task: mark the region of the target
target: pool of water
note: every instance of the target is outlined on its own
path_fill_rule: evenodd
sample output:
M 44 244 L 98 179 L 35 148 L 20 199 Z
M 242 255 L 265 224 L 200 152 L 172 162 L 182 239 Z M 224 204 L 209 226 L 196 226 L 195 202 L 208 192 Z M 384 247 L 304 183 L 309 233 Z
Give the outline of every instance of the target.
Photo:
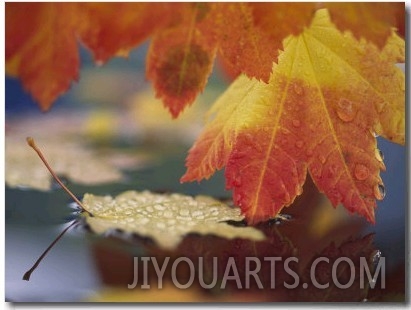
M 273 220 L 256 226 L 268 237 L 262 242 L 238 239 L 229 240 L 211 235 L 203 236 L 193 234 L 187 235 L 176 250 L 168 251 L 158 248 L 153 241 L 139 236 L 127 237 L 121 232 L 107 236 L 97 236 L 82 224 L 70 230 L 54 247 L 31 276 L 30 282 L 22 280 L 23 275 L 52 241 L 71 221 L 80 217 L 70 206 L 72 202 L 65 192 L 58 188 L 48 191 L 43 191 L 6 187 L 5 292 L 6 300 L 13 302 L 69 302 L 105 300 L 110 301 L 172 301 L 176 298 L 181 301 L 359 301 L 405 301 L 406 258 L 406 198 L 405 149 L 380 140 L 379 146 L 385 154 L 386 172 L 382 174 L 387 192 L 385 199 L 377 204 L 376 225 L 371 225 L 358 217 L 348 215 L 341 206 L 334 210 L 309 179 L 304 187 L 304 192 L 293 205 L 283 211 L 289 220 Z M 205 194 L 229 201 L 231 193 L 225 190 L 223 172 L 219 172 L 211 180 L 200 183 L 180 184 L 178 180 L 184 172 L 184 160 L 187 148 L 175 146 L 168 148 L 163 145 L 157 149 L 150 146 L 150 152 L 156 155 L 157 161 L 138 170 L 125 172 L 126 178 L 123 182 L 94 186 L 85 186 L 68 181 L 68 186 L 79 197 L 86 193 L 115 195 L 129 189 L 140 190 L 147 189 L 158 192 L 178 192 L 192 195 Z M 186 257 L 196 263 L 201 256 L 209 275 L 214 273 L 213 257 L 217 258 L 216 283 L 212 289 L 203 288 L 196 277 L 189 289 L 181 290 L 172 286 L 173 282 L 171 266 L 180 257 Z M 151 266 L 149 280 L 158 293 L 150 296 L 150 291 L 140 288 L 128 289 L 127 285 L 133 281 L 134 271 L 134 258 L 155 257 L 162 261 L 170 256 L 170 262 L 163 277 L 168 286 L 158 291 L 158 280 Z M 353 263 L 355 275 L 349 288 L 339 288 L 332 280 L 332 266 L 339 257 L 348 257 Z M 370 272 L 375 267 L 384 265 L 373 289 L 367 281 L 361 288 L 359 272 L 361 256 L 365 259 Z M 262 266 L 258 275 L 262 289 L 255 277 L 245 274 L 247 257 L 258 259 Z M 330 263 L 318 264 L 315 274 L 319 284 L 330 283 L 328 288 L 316 288 L 310 275 L 311 266 L 317 257 L 327 257 Z M 181 263 L 177 273 L 182 284 L 190 280 L 189 270 Z M 236 263 L 240 285 L 233 277 L 233 270 L 226 274 L 226 269 L 231 257 Z M 343 263 L 339 280 L 343 284 L 352 280 L 346 273 L 350 266 Z M 294 271 L 300 282 L 293 288 L 285 287 L 284 283 L 293 285 L 297 282 L 290 271 Z M 289 270 L 283 263 L 289 257 L 297 258 L 296 262 L 290 261 Z M 269 257 L 278 259 L 274 269 L 269 263 Z M 273 271 L 275 271 L 275 287 L 273 287 Z M 245 223 L 229 223 L 241 226 Z M 248 276 L 248 290 L 245 280 Z

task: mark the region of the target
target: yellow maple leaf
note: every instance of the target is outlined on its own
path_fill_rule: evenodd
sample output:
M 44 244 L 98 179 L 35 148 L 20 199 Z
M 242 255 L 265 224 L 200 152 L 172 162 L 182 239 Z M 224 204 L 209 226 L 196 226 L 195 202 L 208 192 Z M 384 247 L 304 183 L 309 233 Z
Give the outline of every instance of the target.
M 212 111 L 217 114 L 208 124 L 187 158 L 187 171 L 181 181 L 198 180 L 209 177 L 215 170 L 226 166 L 227 187 L 233 190 L 234 201 L 240 206 L 248 221 L 254 223 L 273 217 L 285 206 L 289 206 L 300 193 L 308 171 L 319 189 L 325 193 L 334 205 L 341 203 L 349 210 L 365 216 L 369 221 L 374 222 L 375 199 L 383 199 L 384 189 L 379 173 L 385 167 L 378 152 L 374 133 L 379 134 L 394 142 L 404 143 L 404 93 L 405 85 L 404 74 L 395 65 L 396 61 L 404 59 L 404 41 L 393 32 L 384 49 L 380 51 L 376 46 L 363 40 L 358 41 L 349 33 L 341 33 L 331 21 L 327 9 L 320 9 L 316 14 L 310 27 L 298 36 L 290 36 L 284 42 L 284 51 L 280 54 L 278 65 L 275 65 L 268 85 L 241 75 L 218 101 Z

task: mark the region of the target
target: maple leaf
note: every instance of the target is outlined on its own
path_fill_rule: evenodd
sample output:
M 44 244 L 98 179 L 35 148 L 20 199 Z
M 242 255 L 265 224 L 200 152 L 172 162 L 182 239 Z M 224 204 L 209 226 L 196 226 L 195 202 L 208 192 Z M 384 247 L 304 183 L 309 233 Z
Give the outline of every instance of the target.
M 168 20 L 169 4 L 161 3 L 81 3 L 82 19 L 88 22 L 80 26 L 78 31 L 81 41 L 92 51 L 95 61 L 99 63 L 104 63 L 115 55 L 127 55 L 130 50 L 143 42 L 155 31 L 163 26 Z
M 84 194 L 83 203 L 86 208 L 94 216 L 85 218 L 92 230 L 99 234 L 115 229 L 120 229 L 128 233 L 134 233 L 153 238 L 161 248 L 172 249 L 176 247 L 182 239 L 183 235 L 190 233 L 211 234 L 231 239 L 236 238 L 246 238 L 254 240 L 264 240 L 264 234 L 252 227 L 234 227 L 223 222 L 229 220 L 243 220 L 242 216 L 237 208 L 232 208 L 210 197 L 203 196 L 193 197 L 177 194 L 166 195 L 152 193 L 148 191 L 139 192 L 133 191 L 127 191 L 114 198 L 110 196 L 95 196 L 91 194 Z
M 178 10 L 177 21 L 156 34 L 153 38 L 148 55 L 147 62 L 147 78 L 153 81 L 157 96 L 163 99 L 164 104 L 170 111 L 173 117 L 177 117 L 182 110 L 188 105 L 193 103 L 198 93 L 202 91 L 206 84 L 208 77 L 211 73 L 216 51 L 217 42 L 213 33 L 210 29 L 214 19 L 213 8 L 211 4 L 189 4 L 180 4 L 172 10 Z
M 291 204 L 302 191 L 302 186 L 308 171 L 319 189 L 326 194 L 334 206 L 341 202 L 350 212 L 356 212 L 374 223 L 375 199 L 383 199 L 384 189 L 379 172 L 385 168 L 377 148 L 374 132 L 398 143 L 404 143 L 404 75 L 395 65 L 396 61 L 404 59 L 404 41 L 392 32 L 383 51 L 363 40 L 358 41 L 349 33 L 342 33 L 332 24 L 327 9 L 317 10 L 311 26 L 298 36 L 289 37 L 284 42 L 284 51 L 280 54 L 278 64 L 274 68 L 268 85 L 243 76 L 238 78 L 211 110 L 217 115 L 207 125 L 187 157 L 187 171 L 181 181 L 199 180 L 209 177 L 215 170 L 226 166 L 225 172 L 227 189 L 233 189 L 234 202 L 240 206 L 249 223 L 256 223 L 277 215 L 282 208 Z
M 282 49 L 282 40 L 290 34 L 299 34 L 310 22 L 314 12 L 315 4 L 311 3 L 295 3 L 291 6 L 284 3 L 223 3 L 220 8 L 221 17 L 219 26 L 219 51 L 223 59 L 231 69 L 229 70 L 238 74 L 243 73 L 250 77 L 254 77 L 268 83 L 272 68 L 273 62 L 277 62 L 279 50 Z M 289 21 L 290 16 L 293 16 L 293 22 Z
M 319 6 L 325 7 L 329 10 L 331 18 L 336 27 L 343 31 L 348 30 L 352 32 L 357 39 L 362 38 L 366 38 L 377 45 L 379 48 L 383 48 L 387 40 L 391 35 L 391 28 L 394 27 L 399 30 L 399 33 L 403 35 L 405 15 L 404 3 L 399 3 L 382 2 L 380 3 L 358 3 L 354 6 L 349 3 L 325 3 Z
M 20 77 L 24 87 L 39 103 L 42 110 L 48 110 L 57 97 L 69 89 L 71 82 L 78 79 L 79 56 L 74 31 L 75 25 L 81 24 L 76 5 L 72 3 L 43 3 L 39 4 L 19 3 L 7 3 L 6 8 L 7 13 L 6 24 L 6 73 L 12 76 Z M 22 26 L 21 22 L 26 23 L 27 27 Z

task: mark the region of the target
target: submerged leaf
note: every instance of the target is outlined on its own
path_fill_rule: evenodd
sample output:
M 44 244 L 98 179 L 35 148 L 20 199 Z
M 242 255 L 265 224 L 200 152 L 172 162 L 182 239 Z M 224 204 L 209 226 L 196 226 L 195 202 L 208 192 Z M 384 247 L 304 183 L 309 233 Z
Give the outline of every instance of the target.
M 133 233 L 154 239 L 161 248 L 174 249 L 186 234 L 192 233 L 205 235 L 210 234 L 232 239 L 237 238 L 245 238 L 255 240 L 261 240 L 265 238 L 263 232 L 251 227 L 235 227 L 223 222 L 230 220 L 239 221 L 243 219 L 239 209 L 230 207 L 210 197 L 200 196 L 194 197 L 177 194 L 157 194 L 146 191 L 141 192 L 127 191 L 114 198 L 110 196 L 95 196 L 91 194 L 85 194 L 83 201 L 84 206 L 94 216 L 85 218 L 92 230 L 98 233 L 102 233 L 118 229 L 129 233 Z

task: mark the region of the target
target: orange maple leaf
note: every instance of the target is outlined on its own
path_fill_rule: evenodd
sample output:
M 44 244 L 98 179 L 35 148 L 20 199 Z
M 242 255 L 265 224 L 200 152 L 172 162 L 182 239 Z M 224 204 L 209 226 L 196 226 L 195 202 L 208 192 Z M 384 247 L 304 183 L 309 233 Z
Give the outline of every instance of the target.
M 180 4 L 174 4 L 173 10 L 175 10 L 174 22 L 155 34 L 151 43 L 147 60 L 147 78 L 153 81 L 154 87 L 156 90 L 156 96 L 163 99 L 163 103 L 169 110 L 173 117 L 177 117 L 182 110 L 188 105 L 192 104 L 197 96 L 204 88 L 208 78 L 211 73 L 217 46 L 217 42 L 214 34 L 212 28 L 215 16 L 214 4 L 190 3 L 182 3 Z
M 320 6 L 328 8 L 330 13 L 331 19 L 338 29 L 344 31 L 349 29 L 357 39 L 366 38 L 375 44 L 380 48 L 383 48 L 386 42 L 391 35 L 391 28 L 394 27 L 398 30 L 400 35 L 404 36 L 405 6 L 404 2 L 399 2 L 395 3 L 391 2 L 369 3 L 357 3 L 354 5 L 347 3 L 330 2 L 328 3 L 324 3 Z
M 68 90 L 72 81 L 78 79 L 79 63 L 79 55 L 74 31 L 76 25 L 81 24 L 76 5 L 72 3 L 44 3 L 40 4 L 20 3 L 6 3 L 6 73 L 12 76 L 20 77 L 25 88 L 39 103 L 42 110 L 48 110 L 54 102 L 57 97 Z
M 332 24 L 327 9 L 318 10 L 311 25 L 298 36 L 291 36 L 284 41 L 284 51 L 280 54 L 278 64 L 274 68 L 268 85 L 241 75 L 220 98 L 210 112 L 216 115 L 210 120 L 204 131 L 191 149 L 186 161 L 187 171 L 181 181 L 199 180 L 210 177 L 216 170 L 225 166 L 226 184 L 228 189 L 232 189 L 235 203 L 240 206 L 250 224 L 266 220 L 277 215 L 284 206 L 289 206 L 301 192 L 308 171 L 319 189 L 326 194 L 335 207 L 340 202 L 350 211 L 366 217 L 370 222 L 374 222 L 375 199 L 383 199 L 384 189 L 379 172 L 385 168 L 377 148 L 374 132 L 398 143 L 404 143 L 405 119 L 404 94 L 405 84 L 403 72 L 395 66 L 396 60 L 404 61 L 404 42 L 393 31 L 383 51 L 363 40 L 358 41 L 349 33 L 343 34 Z
M 99 63 L 104 63 L 115 55 L 126 55 L 133 48 L 139 45 L 147 39 L 153 32 L 167 24 L 170 13 L 170 5 L 165 3 L 119 3 L 86 3 L 78 4 L 81 8 L 82 19 L 88 22 L 78 27 L 78 33 L 81 40 L 93 53 L 95 61 Z

